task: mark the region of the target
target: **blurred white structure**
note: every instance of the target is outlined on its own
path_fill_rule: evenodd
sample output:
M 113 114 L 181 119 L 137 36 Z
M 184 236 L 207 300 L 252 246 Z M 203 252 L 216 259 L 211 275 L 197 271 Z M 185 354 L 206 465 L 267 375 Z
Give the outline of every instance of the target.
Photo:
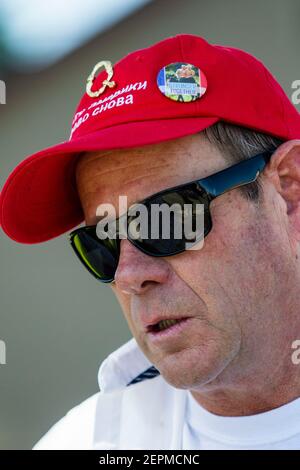
M 0 11 L 7 49 L 12 59 L 11 67 L 17 70 L 23 67 L 30 71 L 43 68 L 53 63 L 71 51 L 89 40 L 94 36 L 104 31 L 152 0 L 69 0 L 65 1 L 57 0 L 0 0 Z

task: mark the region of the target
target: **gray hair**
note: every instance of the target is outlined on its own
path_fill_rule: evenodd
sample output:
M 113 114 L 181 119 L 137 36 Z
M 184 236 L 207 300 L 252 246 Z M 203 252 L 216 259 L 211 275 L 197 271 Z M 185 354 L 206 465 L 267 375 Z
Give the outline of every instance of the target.
M 245 160 L 257 154 L 267 151 L 274 151 L 285 141 L 268 134 L 257 132 L 248 128 L 230 124 L 223 121 L 220 121 L 215 124 L 207 128 L 201 132 L 208 140 L 220 150 L 228 162 L 232 165 L 240 161 Z M 259 203 L 262 190 L 260 177 L 254 182 L 239 188 L 244 197 L 253 202 Z

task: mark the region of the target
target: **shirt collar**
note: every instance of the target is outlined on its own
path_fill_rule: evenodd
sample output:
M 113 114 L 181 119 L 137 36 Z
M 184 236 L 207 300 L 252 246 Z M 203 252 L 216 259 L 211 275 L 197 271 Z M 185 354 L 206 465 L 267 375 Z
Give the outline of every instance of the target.
M 102 363 L 99 369 L 98 376 L 98 382 L 100 389 L 103 393 L 107 393 L 111 391 L 126 387 L 130 382 L 140 374 L 153 365 L 143 353 L 136 342 L 134 337 L 107 356 Z
M 300 397 L 294 400 L 277 408 L 264 412 L 252 415 L 231 417 L 216 415 L 206 410 L 200 405 L 193 396 L 189 390 L 188 392 L 186 419 L 195 432 L 204 435 L 220 442 L 237 446 L 249 445 L 251 446 L 260 445 L 291 438 L 291 437 L 300 433 L 300 422 L 299 418 L 300 412 Z

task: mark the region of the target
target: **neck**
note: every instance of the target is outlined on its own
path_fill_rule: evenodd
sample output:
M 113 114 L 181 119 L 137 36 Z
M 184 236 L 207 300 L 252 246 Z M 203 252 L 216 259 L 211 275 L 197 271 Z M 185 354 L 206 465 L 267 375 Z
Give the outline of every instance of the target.
M 208 411 L 217 415 L 226 416 L 241 416 L 252 415 L 272 410 L 290 402 L 300 397 L 300 365 L 293 364 L 290 353 L 288 358 L 272 369 L 267 368 L 259 373 L 257 370 L 249 371 L 249 375 L 246 378 L 244 372 L 231 383 L 225 383 L 222 376 L 207 384 L 200 389 L 190 389 L 191 393 L 198 403 Z

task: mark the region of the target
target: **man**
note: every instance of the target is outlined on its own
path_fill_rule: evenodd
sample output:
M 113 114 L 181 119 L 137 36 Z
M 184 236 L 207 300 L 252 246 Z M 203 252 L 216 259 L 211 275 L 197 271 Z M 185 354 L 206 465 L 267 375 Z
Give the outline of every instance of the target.
M 34 449 L 300 449 L 300 368 L 292 359 L 293 346 L 300 335 L 299 294 L 300 268 L 299 258 L 300 224 L 300 116 L 274 78 L 257 59 L 238 49 L 212 45 L 196 35 L 179 35 L 128 55 L 114 66 L 105 62 L 96 65 L 75 116 L 70 141 L 40 152 L 22 162 L 10 176 L 1 193 L 2 228 L 11 238 L 24 243 L 38 243 L 62 234 L 84 221 L 85 225 L 73 231 L 71 237 L 72 247 L 82 263 L 94 277 L 110 286 L 121 306 L 133 338 L 106 358 L 99 370 L 100 392 L 73 409 L 40 440 Z M 148 208 L 158 201 L 198 199 L 205 207 L 203 246 L 199 249 L 184 249 L 183 240 L 146 240 L 127 238 L 107 241 L 100 239 L 97 227 L 103 216 L 99 209 L 103 203 L 117 209 L 116 217 L 123 215 L 118 209 L 119 195 L 127 195 L 129 207 L 142 200 Z M 180 89 L 180 94 L 189 94 L 190 102 L 179 102 L 173 92 L 169 93 L 164 81 L 165 69 L 176 62 L 190 64 L 197 73 L 199 86 Z M 102 65 L 107 69 L 95 78 L 95 71 Z M 129 72 L 134 66 L 135 82 L 131 82 Z

